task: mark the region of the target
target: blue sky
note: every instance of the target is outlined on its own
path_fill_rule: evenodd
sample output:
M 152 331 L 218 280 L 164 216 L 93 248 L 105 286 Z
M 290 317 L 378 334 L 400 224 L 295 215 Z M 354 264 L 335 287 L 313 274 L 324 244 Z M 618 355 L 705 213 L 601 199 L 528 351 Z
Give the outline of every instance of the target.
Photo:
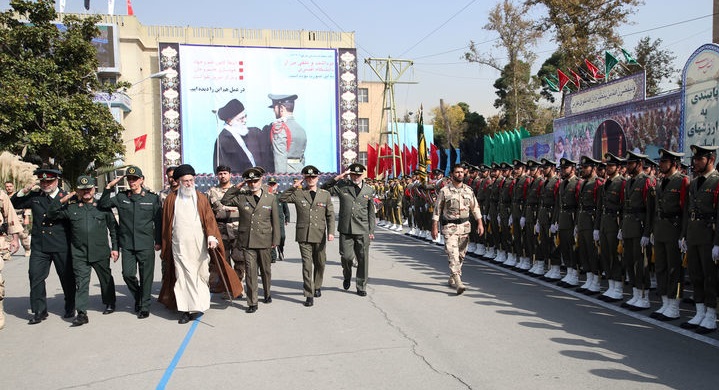
M 487 13 L 499 0 L 446 0 L 441 2 L 394 0 L 368 0 L 353 2 L 330 0 L 280 0 L 271 2 L 256 0 L 132 0 L 133 11 L 142 24 L 237 28 L 326 30 L 355 32 L 356 44 L 362 62 L 365 57 L 413 59 L 414 65 L 401 80 L 419 82 L 411 85 L 398 85 L 395 90 L 398 115 L 406 111 L 415 111 L 421 103 L 427 110 L 438 105 L 441 98 L 448 104 L 467 102 L 471 109 L 487 116 L 497 112 L 492 106 L 495 96 L 492 85 L 499 73 L 489 67 L 466 63 L 461 57 L 470 40 L 481 43 L 482 50 L 495 52 L 501 58 L 501 51 L 492 47 L 497 35 L 481 28 L 487 23 Z M 647 0 L 631 19 L 634 24 L 622 26 L 619 30 L 625 41 L 624 47 L 631 52 L 639 39 L 645 36 L 662 39 L 664 48 L 671 50 L 677 56 L 676 67 L 681 68 L 695 49 L 711 41 L 712 21 L 712 0 L 695 0 L 679 2 L 675 0 Z M 557 48 L 548 35 L 535 50 L 538 57 L 535 68 Z M 84 13 L 83 0 L 67 0 L 66 12 Z M 107 13 L 107 0 L 91 0 L 91 13 Z M 363 64 L 359 71 L 360 80 L 379 81 L 371 70 Z M 115 14 L 126 14 L 126 0 L 115 0 Z M 9 0 L 0 0 L 0 9 L 8 9 Z M 615 54 L 619 57 L 620 51 L 616 47 Z

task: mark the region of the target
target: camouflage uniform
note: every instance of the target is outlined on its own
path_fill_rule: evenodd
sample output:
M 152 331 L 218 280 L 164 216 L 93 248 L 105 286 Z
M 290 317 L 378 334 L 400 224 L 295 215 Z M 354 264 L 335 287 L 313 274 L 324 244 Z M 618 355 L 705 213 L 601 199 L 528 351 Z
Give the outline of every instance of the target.
M 243 253 L 239 246 L 238 238 L 239 220 L 239 213 L 237 207 L 222 205 L 221 200 L 227 191 L 231 186 L 227 188 L 222 188 L 216 186 L 209 189 L 207 194 L 217 222 L 218 227 L 222 236 L 223 245 L 225 249 L 225 259 L 233 264 L 235 271 L 240 281 L 244 280 L 245 271 Z
M 0 330 L 4 327 L 5 320 L 4 313 L 4 303 L 5 289 L 2 271 L 4 266 L 4 262 L 3 258 L 7 255 L 11 255 L 9 248 L 11 241 L 6 240 L 4 236 L 10 237 L 21 232 L 22 228 L 9 197 L 2 191 L 0 191 L 0 222 L 2 225 L 2 233 L 0 233 L 0 257 Z

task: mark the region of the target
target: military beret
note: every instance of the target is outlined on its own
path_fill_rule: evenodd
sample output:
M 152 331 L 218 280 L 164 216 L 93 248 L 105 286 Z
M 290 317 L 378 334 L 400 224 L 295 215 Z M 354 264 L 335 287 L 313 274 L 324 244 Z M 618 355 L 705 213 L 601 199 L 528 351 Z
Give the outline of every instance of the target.
M 245 170 L 242 174 L 242 178 L 245 180 L 257 180 L 261 178 L 263 174 L 262 172 L 255 167 L 253 167 Z
M 556 167 L 557 165 L 556 161 L 551 160 L 544 158 L 543 157 L 540 161 L 541 165 L 546 168 L 547 167 Z
M 126 168 L 125 172 L 125 176 L 130 176 L 137 177 L 141 178 L 144 177 L 142 171 L 139 167 L 132 165 Z
M 719 147 L 717 146 L 709 146 L 691 145 L 690 148 L 693 154 L 692 158 L 693 157 L 697 157 L 698 158 L 707 156 L 716 155 L 716 151 Z
M 177 167 L 173 173 L 173 179 L 177 180 L 182 177 L 186 175 L 190 175 L 195 176 L 196 174 L 194 169 L 191 165 L 187 164 L 182 164 Z
M 681 159 L 684 155 L 684 153 L 675 152 L 667 150 L 667 149 L 662 148 L 658 150 L 659 156 L 658 160 L 671 160 L 680 161 Z
M 301 171 L 301 173 L 305 176 L 315 177 L 320 175 L 321 172 L 314 166 L 312 165 L 308 165 L 304 167 L 303 167 Z
M 41 168 L 34 171 L 34 175 L 35 175 L 42 181 L 51 181 L 57 179 L 62 176 L 62 172 L 57 169 L 45 168 Z
M 530 169 L 537 169 L 540 165 L 540 163 L 535 160 L 531 159 L 528 159 L 526 163 L 526 166 Z
M 365 172 L 367 168 L 363 165 L 359 163 L 352 163 L 348 168 L 349 172 L 352 174 L 361 174 Z
M 627 163 L 632 162 L 641 162 L 645 161 L 648 157 L 648 156 L 643 154 L 637 153 L 631 151 L 627 151 L 627 153 L 625 157 L 625 159 Z
M 287 103 L 293 103 L 298 97 L 298 95 L 282 95 L 268 94 L 268 97 L 272 100 L 272 104 L 267 108 L 273 108 L 275 105 Z
M 223 121 L 227 121 L 233 118 L 245 110 L 244 105 L 240 101 L 236 99 L 232 99 L 224 106 L 219 109 L 217 113 L 218 117 Z
M 524 162 L 518 159 L 514 159 L 513 162 L 514 169 L 515 168 L 525 167 L 527 165 Z
M 572 167 L 576 166 L 577 163 L 575 161 L 565 158 L 561 158 L 560 161 L 560 166 L 563 167 Z
M 215 170 L 215 173 L 224 172 L 232 173 L 231 167 L 224 165 L 218 165 Z
M 79 189 L 88 189 L 93 188 L 96 186 L 96 182 L 94 178 L 90 176 L 84 175 L 78 177 L 76 184 L 76 188 Z
M 598 166 L 601 162 L 597 160 L 585 155 L 586 156 L 581 156 L 580 161 L 582 166 Z

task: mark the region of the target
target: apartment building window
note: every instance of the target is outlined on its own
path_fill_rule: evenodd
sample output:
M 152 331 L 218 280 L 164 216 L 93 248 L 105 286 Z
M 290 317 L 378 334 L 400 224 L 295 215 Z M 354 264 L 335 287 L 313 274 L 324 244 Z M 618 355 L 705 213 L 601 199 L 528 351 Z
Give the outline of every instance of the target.
M 358 91 L 358 102 L 368 102 L 368 89 L 366 88 L 359 88 Z
M 358 162 L 366 167 L 367 165 L 367 152 L 359 152 L 358 158 Z
M 369 133 L 369 119 L 367 118 L 358 118 L 358 133 Z

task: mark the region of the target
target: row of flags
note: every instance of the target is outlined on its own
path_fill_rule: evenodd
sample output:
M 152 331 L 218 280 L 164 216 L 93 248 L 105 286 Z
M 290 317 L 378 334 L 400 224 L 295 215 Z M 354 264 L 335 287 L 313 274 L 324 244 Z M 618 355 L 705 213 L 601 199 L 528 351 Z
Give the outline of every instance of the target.
M 609 81 L 609 75 L 616 65 L 620 64 L 620 60 L 608 51 L 605 51 L 605 55 L 603 67 L 604 73 L 600 73 L 600 68 L 587 59 L 583 59 L 586 70 L 581 67 L 577 67 L 578 73 L 571 69 L 568 70 L 569 75 L 560 69 L 557 69 L 557 76 L 551 75 L 544 78 L 544 81 L 550 90 L 554 92 L 559 92 L 568 87 L 571 83 L 577 91 L 581 89 L 582 81 L 588 79 L 594 82 L 598 82 L 602 80 Z M 624 64 L 629 65 L 640 65 L 629 52 L 622 48 L 620 49 L 624 58 Z M 581 73 L 585 77 L 580 76 Z
M 484 163 L 488 165 L 494 163 L 511 162 L 515 159 L 522 159 L 522 148 L 521 139 L 528 138 L 532 135 L 523 127 L 507 131 L 498 132 L 493 135 L 484 135 Z
M 108 15 L 114 15 L 114 8 L 115 0 L 108 0 Z M 58 0 L 58 8 L 60 13 L 64 13 L 66 5 L 66 0 Z M 134 15 L 134 9 L 133 11 L 131 0 L 126 0 L 127 10 L 127 15 Z M 90 0 L 84 0 L 84 6 L 85 10 L 90 10 Z

